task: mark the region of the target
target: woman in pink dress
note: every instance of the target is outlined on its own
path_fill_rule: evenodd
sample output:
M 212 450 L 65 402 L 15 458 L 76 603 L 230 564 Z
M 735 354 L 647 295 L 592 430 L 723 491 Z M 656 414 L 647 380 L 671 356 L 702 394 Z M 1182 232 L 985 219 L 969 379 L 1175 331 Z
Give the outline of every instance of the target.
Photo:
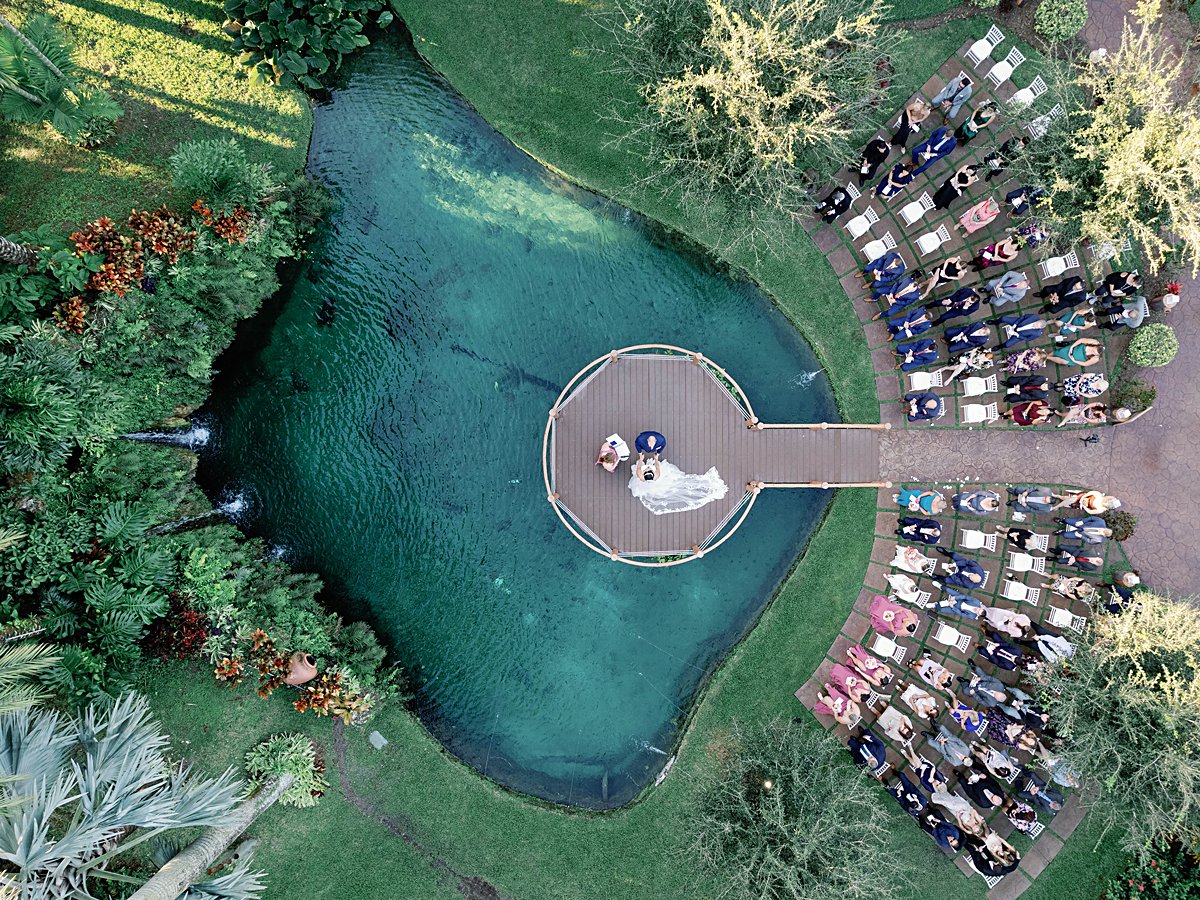
M 980 229 L 985 227 L 997 218 L 1000 213 L 1001 209 L 997 201 L 993 197 L 989 197 L 971 207 L 961 216 L 959 225 L 955 229 L 961 228 L 967 234 L 971 234 Z
M 855 670 L 845 665 L 839 663 L 834 665 L 830 674 L 830 680 L 833 685 L 838 688 L 852 700 L 860 703 L 866 700 L 872 691 L 871 686 L 862 675 Z
M 909 608 L 893 601 L 882 595 L 874 595 L 870 610 L 870 618 L 873 628 L 880 633 L 906 636 L 914 634 L 919 623 L 919 616 Z
M 839 690 L 825 683 L 825 694 L 819 694 L 813 708 L 814 713 L 832 716 L 835 721 L 848 727 L 861 717 L 858 705 Z
M 847 649 L 847 660 L 850 666 L 866 679 L 868 683 L 876 687 L 883 687 L 891 683 L 894 676 L 890 667 L 873 656 L 860 645 L 854 645 Z

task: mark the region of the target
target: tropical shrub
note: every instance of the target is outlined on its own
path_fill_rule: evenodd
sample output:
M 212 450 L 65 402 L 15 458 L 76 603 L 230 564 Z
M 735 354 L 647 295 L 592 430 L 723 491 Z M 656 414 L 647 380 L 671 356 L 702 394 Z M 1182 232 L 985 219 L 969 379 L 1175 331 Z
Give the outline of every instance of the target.
M 386 28 L 394 19 L 386 0 L 251 0 L 225 0 L 226 31 L 234 36 L 233 49 L 240 53 L 240 62 L 253 69 L 253 77 L 279 83 L 282 79 L 293 78 L 305 87 L 314 90 L 322 89 L 323 81 L 339 68 L 343 58 L 371 42 L 364 32 L 369 25 Z
M 1088 12 L 1086 0 L 1043 0 L 1035 12 L 1034 25 L 1039 34 L 1050 42 L 1061 42 L 1074 37 L 1087 24 Z
M 46 124 L 66 139 L 84 147 L 96 146 L 111 136 L 115 122 L 123 112 L 121 106 L 102 90 L 81 85 L 78 80 L 79 70 L 73 61 L 71 48 L 52 20 L 44 15 L 32 16 L 21 31 L 0 15 L 0 115 L 14 121 Z
M 183 143 L 169 159 L 173 177 L 172 185 L 188 204 L 203 200 L 199 207 L 205 207 L 221 216 L 231 215 L 239 207 L 244 210 L 256 206 L 273 187 L 269 165 L 249 162 L 241 146 L 233 139 L 216 139 Z
M 0 333 L 0 472 L 12 474 L 24 471 L 40 472 L 63 462 L 74 445 L 90 431 L 97 387 L 93 378 L 82 370 L 74 352 L 49 330 L 23 332 L 14 343 L 15 332 Z
M 1078 639 L 1075 654 L 1060 668 L 1046 667 L 1039 677 L 1047 689 L 1042 695 L 1064 741 L 1061 749 L 1065 759 L 1100 789 L 1092 814 L 1109 827 L 1120 826 L 1126 850 L 1146 856 L 1154 839 L 1173 833 L 1191 845 L 1200 837 L 1200 654 L 1200 612 L 1190 605 L 1139 591 L 1135 603 L 1119 615 L 1097 613 L 1090 628 Z
M 837 741 L 819 728 L 776 720 L 752 728 L 733 723 L 728 735 L 711 748 L 717 757 L 715 768 L 704 775 L 695 792 L 688 827 L 692 836 L 687 855 L 712 882 L 714 895 L 752 900 L 803 897 L 818 900 L 855 900 L 862 897 L 883 900 L 901 896 L 909 875 L 908 862 L 890 841 L 890 817 L 878 797 L 873 783 L 852 769 Z
M 1151 407 L 1156 399 L 1156 388 L 1136 378 L 1121 375 L 1110 391 L 1111 403 L 1112 407 L 1125 407 L 1135 413 L 1143 411 Z
M 902 41 L 901 33 L 882 24 L 885 7 L 870 0 L 621 0 L 605 23 L 615 39 L 615 65 L 640 94 L 640 104 L 616 112 L 629 145 L 649 160 L 659 190 L 695 203 L 692 213 L 723 234 L 721 241 L 726 251 L 753 235 L 781 238 L 789 213 L 810 202 L 809 184 L 843 165 L 864 128 L 872 129 L 886 88 L 890 60 Z M 749 222 L 746 233 L 730 234 L 725 228 L 733 220 Z
M 258 745 L 246 754 L 245 765 L 248 779 L 252 787 L 260 787 L 274 776 L 290 773 L 295 777 L 294 783 L 279 798 L 282 804 L 298 807 L 314 807 L 328 786 L 324 773 L 324 761 L 317 757 L 313 743 L 306 735 L 295 733 L 274 735 Z
M 1158 367 L 1169 364 L 1175 357 L 1179 348 L 1178 340 L 1174 330 L 1171 326 L 1160 323 L 1152 323 L 1137 329 L 1126 350 L 1127 357 L 1133 364 L 1142 367 Z
M 173 592 L 168 599 L 167 615 L 151 624 L 143 644 L 145 651 L 164 661 L 189 659 L 199 657 L 209 636 L 210 623 L 204 614 L 194 609 L 188 601 L 177 592 Z
M 1125 510 L 1119 509 L 1104 513 L 1101 517 L 1113 532 L 1113 539 L 1122 543 L 1132 537 L 1135 532 L 1137 523 L 1137 517 Z
M 1107 900 L 1186 900 L 1200 896 L 1200 859 L 1177 840 L 1164 838 L 1155 841 L 1142 856 L 1135 857 L 1128 869 L 1119 876 L 1110 881 L 1104 895 Z

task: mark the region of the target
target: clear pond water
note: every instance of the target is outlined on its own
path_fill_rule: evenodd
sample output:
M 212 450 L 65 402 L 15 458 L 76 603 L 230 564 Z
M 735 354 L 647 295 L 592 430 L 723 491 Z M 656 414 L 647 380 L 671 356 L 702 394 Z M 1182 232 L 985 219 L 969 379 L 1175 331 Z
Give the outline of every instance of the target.
M 309 167 L 341 203 L 323 238 L 278 309 L 265 314 L 218 364 L 223 371 L 206 417 L 214 435 L 200 472 L 212 495 L 241 492 L 249 499 L 241 524 L 284 548 L 293 563 L 322 572 L 347 613 L 366 616 L 416 680 L 418 712 L 432 733 L 459 757 L 507 786 L 558 802 L 601 809 L 631 800 L 661 769 L 703 678 L 755 619 L 807 540 L 829 497 L 821 492 L 766 492 L 734 538 L 703 560 L 656 572 L 613 563 L 586 549 L 562 527 L 546 503 L 539 464 L 545 416 L 562 385 L 585 363 L 614 347 L 657 341 L 696 348 L 731 371 L 766 422 L 837 420 L 829 385 L 810 349 L 760 291 L 729 279 L 695 255 L 679 251 L 629 211 L 573 188 L 528 158 L 484 122 L 406 43 L 395 41 L 363 51 L 341 89 L 317 109 Z M 762 685 L 765 691 L 791 691 L 793 685 Z

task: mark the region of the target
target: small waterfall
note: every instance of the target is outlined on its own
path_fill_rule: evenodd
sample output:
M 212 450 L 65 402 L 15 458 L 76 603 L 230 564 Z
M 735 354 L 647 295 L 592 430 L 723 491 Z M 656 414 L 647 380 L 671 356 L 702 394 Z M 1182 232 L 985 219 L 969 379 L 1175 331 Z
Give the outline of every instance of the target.
M 209 427 L 201 423 L 191 423 L 188 428 L 165 431 L 154 431 L 131 433 L 121 435 L 124 439 L 138 442 L 179 447 L 195 451 L 206 447 L 211 436 Z
M 240 515 L 248 508 L 249 504 L 244 493 L 239 492 L 210 511 L 196 516 L 187 517 L 155 527 L 148 532 L 153 535 L 159 535 L 195 529 L 212 525 L 224 520 L 238 524 Z

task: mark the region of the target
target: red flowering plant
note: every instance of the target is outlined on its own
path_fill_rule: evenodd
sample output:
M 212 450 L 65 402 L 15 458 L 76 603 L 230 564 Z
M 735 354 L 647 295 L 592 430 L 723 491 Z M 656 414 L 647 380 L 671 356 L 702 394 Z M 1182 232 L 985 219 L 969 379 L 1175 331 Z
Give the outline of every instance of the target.
M 141 236 L 151 252 L 162 257 L 169 263 L 175 263 L 182 252 L 190 251 L 194 248 L 197 235 L 195 231 L 187 228 L 164 204 L 160 209 L 152 211 L 143 211 L 133 210 L 126 224 L 132 231 Z
M 205 205 L 205 199 L 202 195 L 191 207 L 198 215 L 205 225 L 212 229 L 215 234 L 230 243 L 241 243 L 245 241 L 250 233 L 248 227 L 251 216 L 250 212 L 240 205 L 235 207 L 231 213 L 227 214 L 215 212 Z
M 247 666 L 257 670 L 259 678 L 258 695 L 263 698 L 269 697 L 277 688 L 283 685 L 289 669 L 289 658 L 287 652 L 278 650 L 267 634 L 262 629 L 257 629 L 249 635 L 250 645 L 243 656 L 234 651 L 229 656 L 223 657 L 214 669 L 214 676 L 220 681 L 226 682 L 232 687 L 242 683 Z
M 1178 295 L 1181 293 L 1182 287 L 1182 283 L 1178 282 L 1171 282 L 1166 285 L 1166 289 L 1168 293 Z
M 144 648 L 164 661 L 188 659 L 200 656 L 210 630 L 210 622 L 203 613 L 193 608 L 189 600 L 177 592 L 170 594 L 167 616 L 157 620 L 151 625 L 143 642 Z
M 1160 839 L 1148 846 L 1142 857 L 1134 857 L 1128 868 L 1121 875 L 1110 882 L 1105 893 L 1107 900 L 1184 900 L 1200 896 L 1200 859 L 1179 840 L 1175 839 Z
M 106 216 L 87 225 L 69 236 L 70 242 L 75 245 L 77 255 L 81 257 L 92 255 L 103 257 L 98 270 L 92 273 L 87 282 L 87 288 L 99 292 L 112 292 L 122 297 L 130 288 L 139 284 L 144 274 L 142 241 L 120 233 L 117 224 Z
M 372 706 L 370 696 L 364 693 L 354 677 L 335 668 L 322 673 L 303 687 L 301 697 L 292 704 L 300 712 L 312 710 L 319 716 L 336 715 L 348 726 L 357 718 L 366 717 Z

